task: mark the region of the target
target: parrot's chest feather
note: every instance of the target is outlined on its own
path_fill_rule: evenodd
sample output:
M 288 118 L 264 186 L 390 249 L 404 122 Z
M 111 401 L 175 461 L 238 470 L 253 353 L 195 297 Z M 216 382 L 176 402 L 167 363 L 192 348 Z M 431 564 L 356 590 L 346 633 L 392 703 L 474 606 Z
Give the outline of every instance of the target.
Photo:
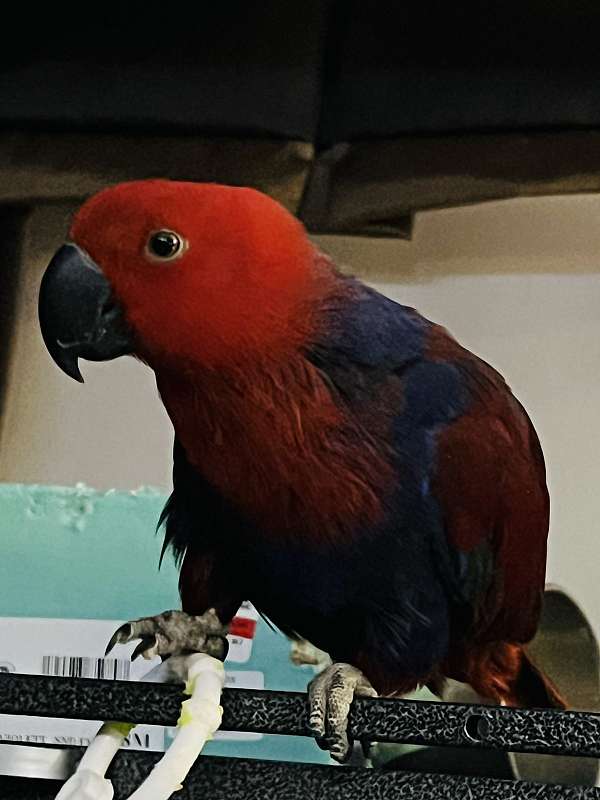
M 209 483 L 266 534 L 312 536 L 324 541 L 351 534 L 367 525 L 377 524 L 383 514 L 379 500 L 393 480 L 392 469 L 375 442 L 357 420 L 337 405 L 317 368 L 299 354 L 282 364 L 266 362 L 220 373 L 189 374 L 184 380 L 158 374 L 157 381 L 160 393 L 190 462 Z

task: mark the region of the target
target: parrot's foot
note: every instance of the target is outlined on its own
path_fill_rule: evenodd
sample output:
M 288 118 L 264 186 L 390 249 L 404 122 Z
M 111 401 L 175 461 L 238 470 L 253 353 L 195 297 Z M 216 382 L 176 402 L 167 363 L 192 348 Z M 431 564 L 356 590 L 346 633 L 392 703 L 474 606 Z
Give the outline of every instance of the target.
M 228 647 L 227 637 L 228 630 L 219 620 L 213 608 L 200 616 L 193 616 L 178 610 L 167 611 L 156 616 L 138 619 L 124 624 L 113 634 L 106 649 L 107 655 L 116 644 L 124 644 L 138 638 L 142 641 L 137 645 L 131 656 L 132 661 L 140 655 L 147 659 L 199 652 L 224 660 Z
M 333 663 L 312 680 L 308 688 L 310 709 L 309 726 L 319 746 L 329 751 L 332 758 L 341 763 L 347 761 L 351 754 L 352 747 L 348 734 L 348 717 L 351 704 L 355 696 L 377 697 L 377 693 L 362 672 L 349 664 L 341 663 Z
M 306 665 L 314 668 L 316 672 L 319 672 L 332 663 L 329 655 L 325 652 L 317 648 L 305 639 L 292 640 L 290 648 L 290 659 L 295 665 L 302 666 Z

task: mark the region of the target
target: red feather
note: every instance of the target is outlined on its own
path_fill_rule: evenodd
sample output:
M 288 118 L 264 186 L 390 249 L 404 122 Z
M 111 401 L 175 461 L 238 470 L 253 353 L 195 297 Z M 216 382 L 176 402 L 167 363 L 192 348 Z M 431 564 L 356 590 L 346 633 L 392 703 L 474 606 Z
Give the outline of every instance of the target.
M 476 401 L 467 413 L 438 434 L 438 467 L 432 486 L 445 511 L 445 524 L 450 546 L 468 555 L 483 546 L 491 552 L 494 563 L 494 583 L 480 599 L 476 612 L 476 626 L 466 647 L 459 636 L 454 636 L 443 672 L 448 676 L 471 684 L 482 696 L 511 704 L 534 703 L 547 695 L 548 705 L 565 705 L 548 680 L 533 668 L 522 647 L 534 636 L 538 624 L 544 587 L 549 516 L 549 505 L 544 460 L 537 436 L 527 414 L 508 388 L 500 374 L 461 346 L 440 327 L 434 326 L 427 356 L 433 360 L 460 362 L 469 373 Z M 527 687 L 538 696 L 527 699 Z M 542 680 L 535 681 L 531 677 L 535 672 Z M 530 680 L 524 683 L 524 673 L 530 674 Z

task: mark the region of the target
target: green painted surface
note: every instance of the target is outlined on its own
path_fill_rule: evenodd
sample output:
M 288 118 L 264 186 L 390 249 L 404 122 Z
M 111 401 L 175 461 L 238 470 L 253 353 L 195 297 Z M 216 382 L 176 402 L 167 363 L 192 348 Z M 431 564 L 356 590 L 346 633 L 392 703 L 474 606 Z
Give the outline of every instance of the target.
M 159 572 L 158 566 L 163 537 L 154 533 L 166 496 L 150 488 L 134 492 L 99 492 L 80 485 L 73 488 L 0 484 L 0 616 L 87 619 L 129 619 L 179 607 L 177 587 L 178 574 L 171 557 L 167 555 Z M 245 664 L 230 664 L 231 669 L 257 670 L 265 674 L 265 688 L 304 691 L 313 674 L 309 668 L 296 667 L 289 660 L 289 641 L 259 620 L 251 658 Z M 292 737 L 264 737 L 258 742 L 212 742 L 205 748 L 206 753 L 292 760 L 325 762 L 329 759 L 311 740 Z
M 141 490 L 135 493 L 113 492 L 102 493 L 80 486 L 72 488 L 12 485 L 0 485 L 0 613 L 4 616 L 59 617 L 109 619 L 131 618 L 178 606 L 177 575 L 171 559 L 166 557 L 160 572 L 158 566 L 162 537 L 154 534 L 157 519 L 165 500 L 164 495 L 152 490 Z

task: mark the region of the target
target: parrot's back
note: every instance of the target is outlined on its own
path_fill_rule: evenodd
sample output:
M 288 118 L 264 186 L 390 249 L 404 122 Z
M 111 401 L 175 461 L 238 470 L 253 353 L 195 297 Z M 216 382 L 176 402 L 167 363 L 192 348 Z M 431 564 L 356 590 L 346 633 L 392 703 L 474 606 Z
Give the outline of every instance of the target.
M 242 599 L 247 599 L 288 635 L 304 637 L 337 660 L 358 664 L 380 691 L 408 692 L 423 682 L 438 690 L 445 676 L 469 682 L 484 696 L 508 703 L 562 704 L 554 689 L 527 659 L 522 647 L 536 632 L 544 583 L 549 506 L 542 452 L 529 417 L 496 371 L 459 345 L 445 330 L 352 279 L 339 278 L 342 289 L 320 308 L 314 336 L 287 362 L 244 365 L 226 375 L 205 374 L 201 392 L 158 376 L 158 385 L 177 432 L 173 494 L 165 511 L 166 539 L 183 558 L 181 585 L 184 608 L 195 613 L 212 604 L 230 617 Z
M 228 621 L 244 599 L 248 600 L 285 632 L 305 638 L 351 667 L 350 696 L 357 666 L 378 691 L 406 691 L 423 682 L 438 691 L 445 676 L 468 681 L 484 696 L 508 703 L 561 704 L 555 690 L 528 660 L 523 647 L 536 630 L 544 584 L 549 505 L 542 452 L 529 418 L 497 372 L 459 345 L 445 330 L 341 273 L 313 244 L 299 220 L 271 198 L 250 188 L 152 179 L 109 187 L 86 201 L 73 220 L 67 242 L 52 258 L 40 286 L 39 314 L 43 338 L 54 360 L 69 376 L 82 381 L 78 359 L 106 360 L 133 353 L 155 370 L 158 387 L 176 432 L 174 490 L 165 510 L 166 541 L 182 559 L 181 590 L 184 610 L 196 615 L 214 607 L 218 620 Z M 323 708 L 316 702 L 316 731 L 323 735 Z M 344 735 L 337 733 L 338 756 L 345 751 Z

